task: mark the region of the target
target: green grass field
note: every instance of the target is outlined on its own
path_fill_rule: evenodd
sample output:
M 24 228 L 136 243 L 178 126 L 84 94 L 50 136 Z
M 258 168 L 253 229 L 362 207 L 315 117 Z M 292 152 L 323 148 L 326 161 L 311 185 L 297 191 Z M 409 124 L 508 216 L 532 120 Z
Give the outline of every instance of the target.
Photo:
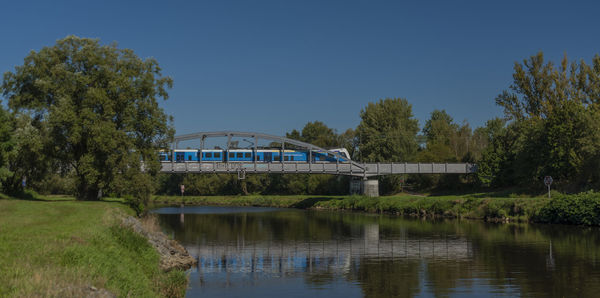
M 48 201 L 32 200 L 16 200 L 2 196 L 0 200 L 0 297 L 11 296 L 86 296 L 92 286 L 99 289 L 105 289 L 118 296 L 148 297 L 159 296 L 183 296 L 187 282 L 185 273 L 178 271 L 167 273 L 158 270 L 159 256 L 146 240 L 129 229 L 119 227 L 119 215 L 133 214 L 129 208 L 117 202 L 81 202 L 65 196 L 41 197 Z

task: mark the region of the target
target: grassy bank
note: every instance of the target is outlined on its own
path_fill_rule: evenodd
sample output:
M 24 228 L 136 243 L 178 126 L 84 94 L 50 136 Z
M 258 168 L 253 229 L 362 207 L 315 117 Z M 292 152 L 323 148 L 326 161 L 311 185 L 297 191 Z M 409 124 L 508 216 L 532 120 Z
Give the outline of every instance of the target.
M 410 195 L 386 196 L 374 198 L 359 196 L 212 196 L 189 196 L 185 197 L 169 196 L 156 196 L 154 202 L 155 206 L 184 204 L 189 205 L 251 206 L 325 209 L 332 210 L 346 210 L 429 217 L 444 217 L 457 218 L 480 219 L 491 221 L 512 221 L 550 223 L 593 225 L 600 225 L 600 193 L 586 193 L 574 195 L 564 195 L 556 193 L 552 199 L 544 197 L 497 197 L 493 194 L 483 194 L 440 196 L 420 196 Z
M 183 203 L 187 205 L 252 206 L 314 209 L 345 210 L 404 215 L 432 217 L 441 216 L 459 218 L 482 219 L 495 220 L 506 219 L 526 221 L 549 200 L 544 198 L 508 198 L 488 197 L 480 194 L 461 196 L 420 196 L 405 194 L 407 195 L 385 196 L 375 198 L 360 196 L 207 196 L 189 197 L 161 196 L 156 197 L 154 202 L 157 206 L 162 205 L 175 205 Z
M 118 203 L 67 201 L 69 197 L 55 197 L 45 198 L 53 201 L 15 200 L 3 196 L 0 200 L 0 296 L 85 296 L 93 292 L 106 290 L 118 296 L 151 297 L 156 296 L 183 296 L 187 282 L 185 274 L 181 271 L 163 272 L 159 270 L 159 256 L 146 240 L 131 230 L 120 226 L 119 215 L 130 214 L 130 209 Z

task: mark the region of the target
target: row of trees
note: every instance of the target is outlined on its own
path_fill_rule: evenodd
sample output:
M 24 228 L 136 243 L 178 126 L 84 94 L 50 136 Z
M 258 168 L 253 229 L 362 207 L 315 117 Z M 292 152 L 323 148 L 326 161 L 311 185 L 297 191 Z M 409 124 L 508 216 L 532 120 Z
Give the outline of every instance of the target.
M 158 100 L 168 98 L 167 89 L 172 86 L 172 79 L 163 75 L 155 59 L 140 59 L 130 50 L 118 48 L 114 45 L 101 45 L 98 40 L 69 36 L 54 45 L 29 54 L 22 65 L 5 74 L 1 88 L 9 110 L 0 107 L 0 186 L 3 192 L 15 193 L 22 190 L 23 182 L 37 191 L 71 193 L 82 199 L 97 199 L 102 193 L 146 199 L 153 193 L 173 193 L 182 182 L 193 194 L 288 193 L 330 194 L 346 193 L 349 178 L 323 175 L 250 175 L 244 182 L 227 175 L 158 175 L 157 149 L 166 148 L 174 133 L 170 118 L 158 105 Z M 345 147 L 353 159 L 366 162 L 470 162 L 479 164 L 478 174 L 469 176 L 392 176 L 381 178 L 381 192 L 386 193 L 398 192 L 406 181 L 419 188 L 494 187 L 536 187 L 544 175 L 552 175 L 562 189 L 573 191 L 598 187 L 600 175 L 600 56 L 594 57 L 591 65 L 582 62 L 569 62 L 565 56 L 558 67 L 544 60 L 540 53 L 516 65 L 512 85 L 495 99 L 504 110 L 507 117 L 489 120 L 484 126 L 473 130 L 467 122 L 458 123 L 443 110 L 434 110 L 421 130 L 408 100 L 400 98 L 389 98 L 370 103 L 360 112 L 361 123 L 355 128 L 339 133 L 320 121 L 309 122 L 300 130 L 293 130 L 285 136 L 324 147 Z M 139 170 L 143 160 L 145 171 Z
M 507 125 L 495 127 L 489 132 L 491 144 L 484 149 L 479 165 L 479 177 L 483 181 L 497 187 L 516 185 L 524 186 L 541 185 L 541 179 L 546 175 L 553 176 L 559 188 L 572 192 L 600 187 L 600 56 L 596 55 L 589 66 L 585 61 L 569 62 L 566 55 L 558 66 L 544 60 L 543 54 L 540 53 L 520 63 L 515 63 L 512 86 L 496 98 L 496 103 L 504 108 L 507 121 Z

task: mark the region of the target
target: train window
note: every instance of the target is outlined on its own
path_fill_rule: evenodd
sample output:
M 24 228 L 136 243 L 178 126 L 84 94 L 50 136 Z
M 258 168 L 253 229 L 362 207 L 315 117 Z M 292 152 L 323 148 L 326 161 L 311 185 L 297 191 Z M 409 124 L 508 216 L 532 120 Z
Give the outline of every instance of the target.
M 219 152 L 214 152 L 214 158 L 221 158 L 221 153 Z
M 206 152 L 206 157 L 208 158 L 212 158 L 213 156 L 212 152 L 208 152 L 207 154 Z
M 284 161 L 289 161 L 289 156 L 284 156 Z
M 164 155 L 160 155 L 159 158 L 160 161 L 164 161 L 165 160 L 165 156 Z
M 246 154 L 245 152 L 245 158 L 250 158 L 251 157 L 251 153 L 247 152 Z
M 192 160 L 192 156 L 190 155 L 188 155 L 188 161 L 191 161 Z
M 280 157 L 278 156 L 274 156 L 273 159 L 275 161 L 280 161 Z
M 260 160 L 260 156 L 258 155 L 256 155 L 256 160 L 259 161 Z
M 242 152 L 238 152 L 236 155 L 237 158 L 243 158 L 243 153 Z
M 290 161 L 294 161 L 294 156 L 290 156 Z
M 229 158 L 235 158 L 235 153 L 231 152 L 229 154 Z

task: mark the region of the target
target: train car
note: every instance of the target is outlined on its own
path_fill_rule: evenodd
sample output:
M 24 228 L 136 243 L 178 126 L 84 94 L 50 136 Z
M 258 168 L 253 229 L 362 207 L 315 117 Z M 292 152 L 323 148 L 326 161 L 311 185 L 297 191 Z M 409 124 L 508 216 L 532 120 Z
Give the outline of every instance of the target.
M 261 162 L 266 163 L 271 162 L 273 161 L 273 157 L 275 154 L 279 155 L 279 151 L 281 150 L 267 149 L 259 149 L 256 154 L 257 158 L 257 162 Z
M 179 149 L 174 151 L 174 160 L 177 162 L 197 162 L 199 161 L 198 154 L 198 150 L 192 149 Z
M 227 151 L 227 161 L 230 162 L 252 162 L 254 161 L 254 157 L 253 150 L 245 149 L 233 149 Z
M 313 162 L 337 162 L 338 158 L 338 157 L 330 153 L 321 151 L 313 151 Z M 339 158 L 339 162 L 347 162 L 350 160 L 348 151 L 344 148 L 338 148 L 328 150 L 337 153 L 346 158 Z
M 226 155 L 224 150 L 216 149 L 209 149 L 207 150 L 202 150 L 201 153 L 202 154 L 201 159 L 204 162 L 223 162 L 224 159 Z M 200 152 L 198 149 L 198 154 L 200 154 Z
M 341 155 L 346 158 L 347 158 L 348 161 L 351 160 L 350 157 L 348 150 L 345 148 L 334 148 L 336 149 L 331 149 L 329 150 L 337 153 Z M 342 159 L 339 161 L 347 161 L 343 159 Z
M 284 161 L 285 162 L 301 162 L 306 163 L 308 160 L 308 151 L 307 151 L 286 150 L 285 149 L 284 155 L 283 153 Z
M 262 149 L 257 151 L 257 162 L 281 162 L 281 157 L 283 154 L 283 162 L 308 162 L 307 155 L 307 151 L 287 150 L 282 154 L 281 150 L 267 149 Z
M 304 163 L 308 162 L 309 158 L 309 151 L 297 150 L 285 150 L 282 155 L 282 150 L 272 149 L 260 149 L 256 151 L 249 149 L 233 149 L 229 150 L 213 149 L 202 150 L 194 149 L 177 149 L 171 154 L 167 151 L 162 149 L 159 153 L 159 160 L 162 162 L 170 162 L 172 156 L 175 162 L 196 162 L 200 161 L 205 162 L 253 162 L 256 154 L 256 161 L 261 163 L 278 162 L 283 158 L 283 162 Z M 328 163 L 337 162 L 338 157 L 328 152 L 320 151 L 312 151 L 312 163 Z M 330 150 L 339 154 L 344 158 L 339 158 L 339 162 L 346 162 L 350 160 L 348 152 L 345 148 L 331 149 Z

